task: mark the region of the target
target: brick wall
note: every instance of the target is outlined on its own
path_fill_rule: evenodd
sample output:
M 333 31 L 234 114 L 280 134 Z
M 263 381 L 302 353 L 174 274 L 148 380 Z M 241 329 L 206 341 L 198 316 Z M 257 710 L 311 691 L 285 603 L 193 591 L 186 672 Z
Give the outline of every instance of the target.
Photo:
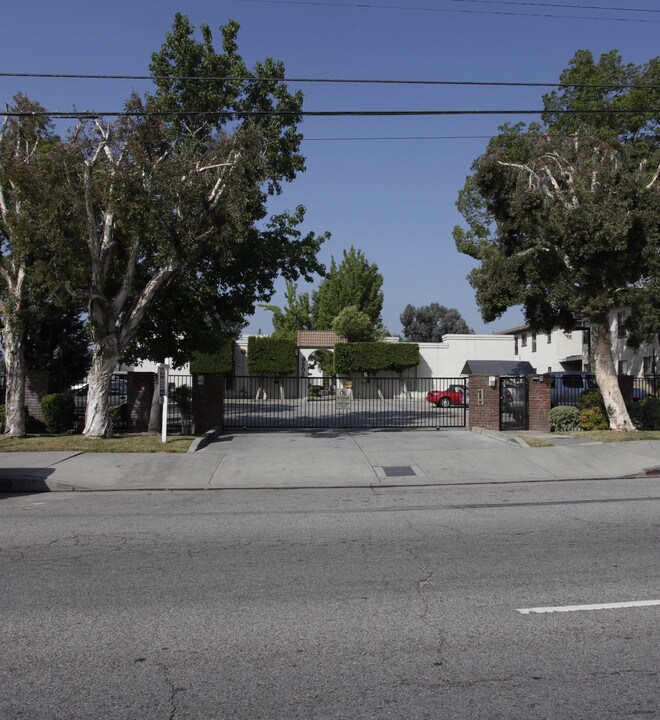
M 493 389 L 489 385 L 489 376 L 483 375 L 471 375 L 469 378 L 469 392 L 470 396 L 469 413 L 469 429 L 476 427 L 480 427 L 499 431 L 500 427 L 499 394 L 499 378 L 497 378 L 496 385 Z M 483 404 L 479 404 L 480 391 L 483 397 Z
M 202 375 L 193 375 L 193 413 L 195 429 L 195 434 L 200 435 L 214 428 L 222 427 L 224 422 L 224 398 L 225 376 L 217 374 L 206 374 Z
M 31 370 L 27 372 L 25 383 L 25 404 L 28 409 L 28 414 L 38 420 L 43 422 L 44 418 L 41 410 L 40 401 L 48 394 L 49 386 L 49 379 L 47 371 L 37 371 Z
M 551 380 L 548 376 L 543 382 L 534 379 L 534 376 L 530 376 L 528 386 L 529 430 L 540 432 L 549 432 L 550 428 L 549 415 L 551 407 Z
M 128 372 L 127 377 L 128 386 L 127 395 L 128 417 L 128 428 L 129 432 L 148 432 L 151 404 L 154 386 L 154 373 L 150 372 Z

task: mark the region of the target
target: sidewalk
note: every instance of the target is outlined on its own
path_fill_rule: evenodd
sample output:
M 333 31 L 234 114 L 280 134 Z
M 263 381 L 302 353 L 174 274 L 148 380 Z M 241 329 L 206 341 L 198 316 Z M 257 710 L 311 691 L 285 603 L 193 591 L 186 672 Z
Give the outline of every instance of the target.
M 308 431 L 224 432 L 196 452 L 185 454 L 137 454 L 66 452 L 48 453 L 0 453 L 0 492 L 156 490 L 209 490 L 214 489 L 372 487 L 601 479 L 655 474 L 660 466 L 660 441 L 638 441 L 614 443 L 581 443 L 539 448 L 526 447 L 516 436 L 505 433 L 455 431 L 343 430 L 312 430 Z

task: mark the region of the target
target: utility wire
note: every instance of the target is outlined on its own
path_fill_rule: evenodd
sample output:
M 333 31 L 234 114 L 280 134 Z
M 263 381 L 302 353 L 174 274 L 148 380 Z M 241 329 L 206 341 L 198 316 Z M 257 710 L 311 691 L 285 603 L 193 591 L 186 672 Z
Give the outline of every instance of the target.
M 410 11 L 422 11 L 443 13 L 493 15 L 523 17 L 532 17 L 605 21 L 647 23 L 656 23 L 660 21 L 641 18 L 604 17 L 580 15 L 566 15 L 547 13 L 523 13 L 514 11 L 478 10 L 441 8 L 414 6 L 384 5 L 361 3 L 339 3 L 322 0 L 236 0 L 240 2 L 249 2 L 267 4 L 282 5 L 320 6 L 367 9 Z
M 586 109 L 574 110 L 570 109 L 508 110 L 387 110 L 366 111 L 362 110 L 312 111 L 282 111 L 278 110 L 264 111 L 110 111 L 16 111 L 9 110 L 0 111 L 0 117 L 46 117 L 62 119 L 90 119 L 104 117 L 188 117 L 194 116 L 224 118 L 261 118 L 278 117 L 289 118 L 312 117 L 403 117 L 489 115 L 540 115 L 545 113 L 556 114 L 583 114 L 587 115 L 610 114 L 625 114 L 654 115 L 660 113 L 660 109 L 634 108 L 636 109 Z
M 635 88 L 642 89 L 660 89 L 660 85 L 632 83 L 628 84 L 577 83 L 524 82 L 498 81 L 463 81 L 441 80 L 391 79 L 314 78 L 291 77 L 267 78 L 232 76 L 200 76 L 196 75 L 184 76 L 169 75 L 163 76 L 139 75 L 89 74 L 59 73 L 38 73 L 0 72 L 0 77 L 15 78 L 120 80 L 171 81 L 214 81 L 254 83 L 263 82 L 278 82 L 316 84 L 360 84 L 446 86 L 520 87 L 585 88 L 618 90 Z
M 594 5 L 576 5 L 557 3 L 533 2 L 525 2 L 509 0 L 447 0 L 448 2 L 459 3 L 491 4 L 517 6 L 542 7 L 547 7 L 571 9 L 584 9 L 593 10 L 633 12 L 644 13 L 660 13 L 660 10 L 612 6 Z

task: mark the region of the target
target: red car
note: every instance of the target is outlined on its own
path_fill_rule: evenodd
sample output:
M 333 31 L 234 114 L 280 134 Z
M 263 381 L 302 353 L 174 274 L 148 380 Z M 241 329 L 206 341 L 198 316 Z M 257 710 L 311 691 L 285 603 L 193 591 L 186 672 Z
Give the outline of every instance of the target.
M 451 405 L 464 405 L 467 401 L 467 390 L 465 386 L 459 385 L 449 385 L 446 390 L 432 390 L 427 393 L 426 400 L 438 407 L 448 407 Z

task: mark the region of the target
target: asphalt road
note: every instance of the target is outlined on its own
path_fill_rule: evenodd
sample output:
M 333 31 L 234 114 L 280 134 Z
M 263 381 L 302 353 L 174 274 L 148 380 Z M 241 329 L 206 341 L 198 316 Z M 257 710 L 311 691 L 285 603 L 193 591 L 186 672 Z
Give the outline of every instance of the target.
M 146 718 L 284 718 L 489 718 L 660 718 L 660 606 L 523 614 L 521 609 L 660 600 L 660 486 L 657 479 L 367 490 L 158 492 L 0 496 L 0 717 L 9 719 Z

